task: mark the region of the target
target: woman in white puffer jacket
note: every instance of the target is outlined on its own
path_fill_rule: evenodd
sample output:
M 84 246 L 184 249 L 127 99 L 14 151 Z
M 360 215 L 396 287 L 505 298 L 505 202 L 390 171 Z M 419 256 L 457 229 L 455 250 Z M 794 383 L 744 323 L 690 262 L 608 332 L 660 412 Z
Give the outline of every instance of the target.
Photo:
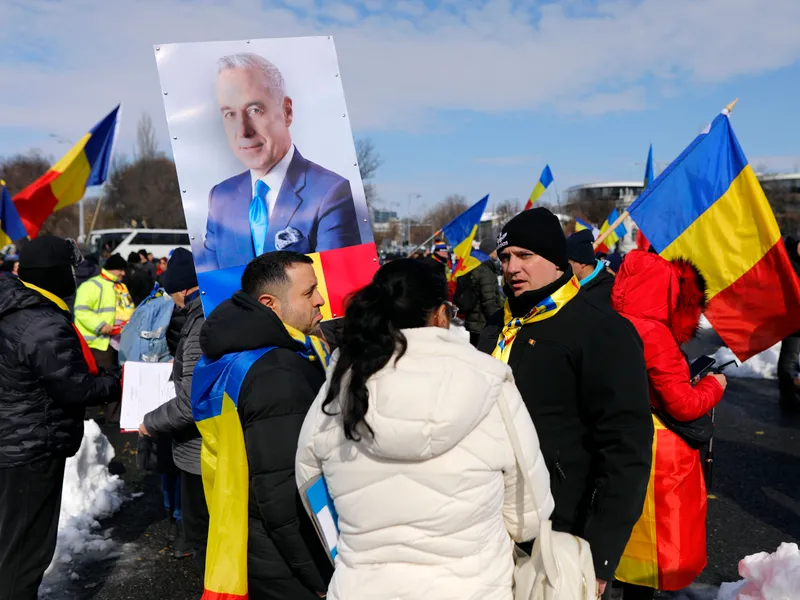
M 513 541 L 527 541 L 538 535 L 540 520 L 548 518 L 554 505 L 549 486 L 549 475 L 540 451 L 536 431 L 506 365 L 475 350 L 464 336 L 449 330 L 451 312 L 445 279 L 423 262 L 402 259 L 382 267 L 371 284 L 352 297 L 345 316 L 342 344 L 329 371 L 328 380 L 309 411 L 300 435 L 296 464 L 298 487 L 323 473 L 339 517 L 340 534 L 335 572 L 328 591 L 329 600 L 508 600 L 512 599 Z M 526 490 L 496 401 L 502 395 L 509 407 L 525 452 L 524 464 L 535 485 L 535 501 Z

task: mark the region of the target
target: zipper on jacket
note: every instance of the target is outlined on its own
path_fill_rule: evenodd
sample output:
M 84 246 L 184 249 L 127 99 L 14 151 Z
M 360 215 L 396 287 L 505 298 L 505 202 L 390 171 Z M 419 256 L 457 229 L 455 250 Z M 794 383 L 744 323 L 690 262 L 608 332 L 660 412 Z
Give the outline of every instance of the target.
M 559 477 L 562 481 L 566 481 L 566 476 L 560 464 L 560 450 L 557 450 L 556 454 L 555 465 L 556 472 L 558 473 Z

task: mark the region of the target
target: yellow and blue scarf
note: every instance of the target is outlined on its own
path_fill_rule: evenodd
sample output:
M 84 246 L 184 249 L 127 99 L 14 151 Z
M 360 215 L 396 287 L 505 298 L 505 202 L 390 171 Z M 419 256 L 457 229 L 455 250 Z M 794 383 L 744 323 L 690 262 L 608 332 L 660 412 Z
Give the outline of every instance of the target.
M 192 409 L 195 422 L 202 436 L 201 467 L 205 496 L 209 512 L 209 525 L 203 600 L 244 600 L 248 599 L 247 572 L 249 470 L 243 432 L 238 412 L 239 397 L 242 385 L 250 368 L 263 356 L 276 347 L 268 347 L 228 354 L 212 362 L 204 356 L 197 363 L 193 374 L 192 391 Z M 284 324 L 288 334 L 305 348 L 297 353 L 312 362 L 320 362 L 324 369 L 329 363 L 331 353 L 326 343 L 318 337 L 306 335 L 294 328 Z
M 513 343 L 522 327 L 530 323 L 545 320 L 555 315 L 569 302 L 577 295 L 580 289 L 580 283 L 574 275 L 569 281 L 551 295 L 540 302 L 524 317 L 517 318 L 513 317 L 508 299 L 504 306 L 504 319 L 505 325 L 500 335 L 495 349 L 492 356 L 508 364 Z

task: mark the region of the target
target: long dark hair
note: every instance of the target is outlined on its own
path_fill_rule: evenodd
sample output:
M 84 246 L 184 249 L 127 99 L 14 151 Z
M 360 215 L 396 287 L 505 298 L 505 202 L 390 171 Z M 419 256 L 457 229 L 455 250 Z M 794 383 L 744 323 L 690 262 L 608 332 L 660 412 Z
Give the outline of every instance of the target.
M 323 411 L 332 416 L 326 409 L 339 398 L 345 437 L 356 442 L 361 439 L 360 425 L 373 437 L 374 432 L 365 420 L 369 402 L 366 384 L 368 378 L 386 366 L 396 352 L 398 361 L 407 351 L 407 341 L 401 330 L 425 327 L 433 313 L 447 301 L 447 282 L 442 274 L 423 261 L 401 259 L 384 265 L 377 273 L 370 284 L 352 296 L 346 308 L 338 361 L 332 375 L 327 397 L 323 403 Z M 345 390 L 342 384 L 348 374 Z

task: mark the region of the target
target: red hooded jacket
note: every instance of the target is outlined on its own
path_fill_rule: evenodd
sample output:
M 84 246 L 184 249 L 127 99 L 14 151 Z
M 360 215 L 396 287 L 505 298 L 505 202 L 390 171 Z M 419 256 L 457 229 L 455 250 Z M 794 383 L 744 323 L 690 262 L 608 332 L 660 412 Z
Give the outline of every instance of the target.
M 698 418 L 716 406 L 722 398 L 723 388 L 714 377 L 706 377 L 694 387 L 690 384 L 689 367 L 679 346 L 691 339 L 698 327 L 700 316 L 705 305 L 705 282 L 692 264 L 681 259 L 670 263 L 656 254 L 634 250 L 626 256 L 616 280 L 612 296 L 612 304 L 615 310 L 632 322 L 643 341 L 651 393 L 651 403 L 680 421 L 690 421 Z
M 637 250 L 627 255 L 618 274 L 612 294 L 612 306 L 623 316 L 631 321 L 642 339 L 650 389 L 650 403 L 681 421 L 694 420 L 712 409 L 723 397 L 723 388 L 714 377 L 706 376 L 696 386 L 691 386 L 689 367 L 679 346 L 692 337 L 698 326 L 701 313 L 705 305 L 705 282 L 695 267 L 685 260 L 669 262 L 656 254 Z M 700 454 L 654 416 L 653 466 L 643 514 L 634 528 L 616 575 L 621 581 L 663 590 L 678 590 L 690 585 L 706 566 L 706 520 L 707 496 Z

